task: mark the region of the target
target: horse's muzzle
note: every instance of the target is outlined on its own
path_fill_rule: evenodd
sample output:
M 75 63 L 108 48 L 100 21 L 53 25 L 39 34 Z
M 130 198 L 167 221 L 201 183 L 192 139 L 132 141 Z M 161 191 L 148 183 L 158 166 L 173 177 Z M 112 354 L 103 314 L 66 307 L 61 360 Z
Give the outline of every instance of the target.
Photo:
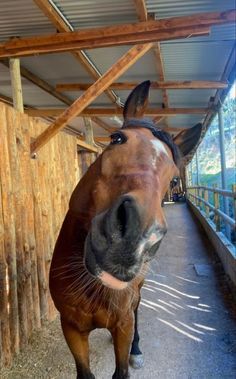
M 149 232 L 143 232 L 142 222 L 139 208 L 134 198 L 126 195 L 119 198 L 117 202 L 108 210 L 94 217 L 91 227 L 86 240 L 85 249 L 85 263 L 88 270 L 93 275 L 98 276 L 104 272 L 108 273 L 120 281 L 127 282 L 131 281 L 139 272 L 143 262 L 150 260 L 154 254 L 154 250 L 157 250 L 165 231 L 158 227 L 158 233 L 155 234 L 156 230 L 152 225 Z M 153 237 L 158 234 L 156 238 Z

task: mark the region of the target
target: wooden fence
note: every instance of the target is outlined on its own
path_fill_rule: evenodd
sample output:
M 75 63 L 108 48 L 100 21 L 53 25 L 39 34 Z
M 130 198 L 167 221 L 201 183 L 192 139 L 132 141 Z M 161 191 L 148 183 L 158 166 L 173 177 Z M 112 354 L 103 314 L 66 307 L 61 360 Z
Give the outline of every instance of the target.
M 31 139 L 38 135 L 45 129 L 46 125 L 38 120 L 17 112 L 12 108 L 0 103 L 0 255 L 0 365 L 8 365 L 12 362 L 12 358 L 27 342 L 33 330 L 40 328 L 44 321 L 54 319 L 56 312 L 51 300 L 48 288 L 48 274 L 55 241 L 68 206 L 68 200 L 73 189 L 79 178 L 81 164 L 78 166 L 78 159 L 76 138 L 61 132 L 39 151 L 37 159 L 31 159 L 29 149 Z
M 190 201 L 202 211 L 203 211 L 208 219 L 210 211 L 214 212 L 212 218 L 215 225 L 216 232 L 221 231 L 222 227 L 222 220 L 234 233 L 236 224 L 236 187 L 234 184 L 232 187 L 232 191 L 221 189 L 214 187 L 200 186 L 196 186 L 188 187 L 187 191 L 187 195 Z M 232 199 L 232 214 L 231 216 L 220 209 L 220 201 L 219 196 Z M 209 193 L 213 193 L 213 205 L 209 200 Z M 231 241 L 231 230 L 226 237 Z

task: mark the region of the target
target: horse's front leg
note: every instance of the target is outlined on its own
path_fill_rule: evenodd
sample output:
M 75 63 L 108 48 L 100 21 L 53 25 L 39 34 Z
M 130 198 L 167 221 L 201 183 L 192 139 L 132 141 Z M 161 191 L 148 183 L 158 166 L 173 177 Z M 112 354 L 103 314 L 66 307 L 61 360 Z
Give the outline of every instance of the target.
M 139 347 L 139 341 L 138 322 L 138 307 L 137 307 L 134 312 L 135 321 L 134 330 L 134 335 L 131 348 L 129 362 L 131 366 L 135 369 L 139 369 L 139 368 L 143 367 L 144 363 L 143 355 Z
M 139 285 L 139 295 L 138 302 L 134 311 L 134 320 L 135 318 L 134 326 L 134 334 L 131 348 L 129 362 L 131 366 L 135 369 L 139 369 L 139 368 L 143 367 L 144 363 L 143 355 L 139 347 L 139 341 L 138 322 L 138 308 L 140 303 L 141 297 L 140 291 L 144 283 L 143 279 Z
M 129 356 L 130 348 L 132 340 L 134 328 L 134 320 L 133 313 L 132 313 L 119 323 L 116 328 L 114 328 L 111 332 L 113 339 L 115 354 L 116 364 L 116 368 L 114 373 L 111 379 L 124 379 L 129 378 L 129 374 L 128 370 L 129 364 Z
M 88 339 L 89 333 L 80 333 L 76 327 L 62 318 L 61 319 L 61 323 L 63 332 L 68 345 L 74 357 L 76 365 L 77 373 L 77 379 L 95 379 L 95 376 L 91 373 L 89 365 L 89 350 Z

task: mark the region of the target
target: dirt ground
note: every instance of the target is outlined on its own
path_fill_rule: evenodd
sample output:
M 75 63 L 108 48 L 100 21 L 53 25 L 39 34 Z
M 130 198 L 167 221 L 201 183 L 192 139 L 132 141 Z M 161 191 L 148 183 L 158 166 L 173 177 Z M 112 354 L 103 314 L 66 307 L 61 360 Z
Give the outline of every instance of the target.
M 140 307 L 140 324 L 141 348 L 144 354 L 145 367 L 139 370 L 130 369 L 131 379 L 215 379 L 219 378 L 236 379 L 236 325 L 234 305 L 229 291 L 219 266 L 218 260 L 212 254 L 212 248 L 197 226 L 185 205 L 173 205 L 166 208 L 169 230 L 158 253 L 157 259 L 153 262 L 144 287 L 142 291 L 142 301 Z M 75 379 L 75 365 L 61 332 L 59 318 L 52 322 L 45 325 L 43 329 L 34 333 L 28 346 L 16 359 L 12 368 L 3 370 L 0 375 L 1 379 Z M 104 330 L 96 330 L 91 334 L 90 343 L 91 368 L 97 379 L 110 379 L 114 370 L 114 361 L 113 346 L 108 332 Z

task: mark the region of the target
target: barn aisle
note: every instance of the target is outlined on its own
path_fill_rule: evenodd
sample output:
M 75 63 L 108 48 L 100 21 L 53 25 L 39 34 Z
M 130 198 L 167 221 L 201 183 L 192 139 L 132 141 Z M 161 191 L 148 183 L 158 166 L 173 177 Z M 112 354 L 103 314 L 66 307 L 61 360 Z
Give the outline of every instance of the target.
M 216 258 L 212 254 L 211 247 L 193 219 L 185 204 L 174 204 L 165 207 L 169 228 L 158 254 L 157 260 L 153 263 L 142 292 L 142 300 L 140 310 L 140 325 L 141 345 L 145 358 L 145 367 L 139 371 L 131 370 L 131 379 L 167 379 L 236 378 L 236 322 L 233 316 L 234 311 L 225 281 Z M 5 370 L 1 377 L 7 379 L 75 379 L 75 366 L 61 333 L 58 320 L 47 325 L 40 333 L 34 333 L 31 344 L 16 360 L 12 370 Z M 114 369 L 114 360 L 112 347 L 108 333 L 102 330 L 94 332 L 91 336 L 91 363 L 93 371 L 97 379 L 110 379 Z

